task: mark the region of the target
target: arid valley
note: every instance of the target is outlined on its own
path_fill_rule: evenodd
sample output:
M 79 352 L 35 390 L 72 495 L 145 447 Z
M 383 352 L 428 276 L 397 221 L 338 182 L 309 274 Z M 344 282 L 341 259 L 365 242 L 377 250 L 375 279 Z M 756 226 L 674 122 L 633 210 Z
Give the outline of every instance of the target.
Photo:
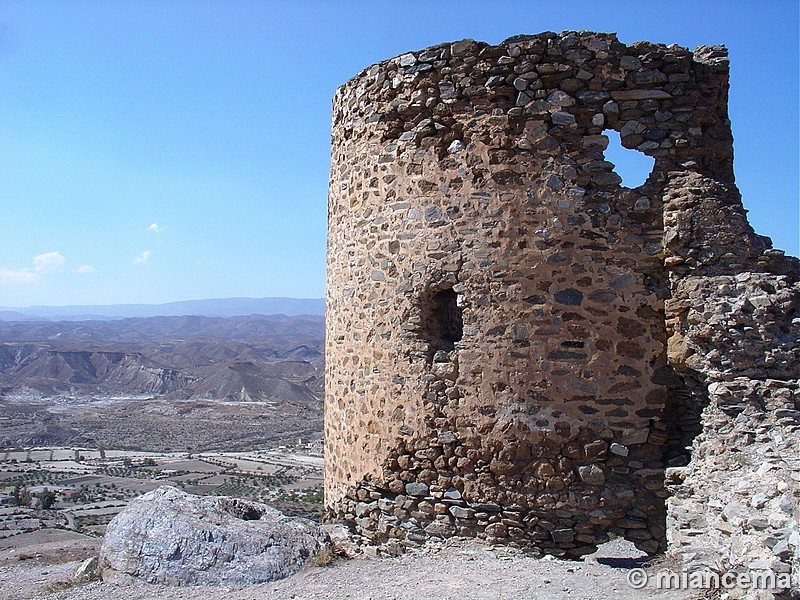
M 288 514 L 318 517 L 321 513 L 322 485 L 322 316 L 287 317 L 254 315 L 247 317 L 159 317 L 138 319 L 79 321 L 0 321 L 0 575 L 2 598 L 28 597 L 58 587 L 60 581 L 69 580 L 77 562 L 96 554 L 106 525 L 131 499 L 163 485 L 177 486 L 193 494 L 234 496 L 267 502 Z

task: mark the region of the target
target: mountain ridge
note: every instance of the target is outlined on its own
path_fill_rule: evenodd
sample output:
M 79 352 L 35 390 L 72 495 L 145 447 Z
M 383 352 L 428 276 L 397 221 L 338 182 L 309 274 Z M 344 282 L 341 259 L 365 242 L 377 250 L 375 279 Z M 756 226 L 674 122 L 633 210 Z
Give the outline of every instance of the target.
M 190 300 L 156 304 L 67 305 L 59 306 L 0 307 L 0 321 L 11 322 L 34 321 L 72 321 L 95 320 L 115 320 L 129 318 L 145 318 L 163 316 L 190 316 L 225 317 L 244 316 L 256 314 L 267 315 L 283 314 L 289 316 L 312 315 L 325 315 L 325 298 L 263 297 L 265 298 L 231 297 L 225 298 Z
M 240 317 L 167 316 L 99 321 L 32 321 L 0 322 L 0 398 L 22 389 L 32 389 L 45 396 L 76 394 L 83 397 L 146 394 L 175 399 L 208 398 L 279 402 L 307 406 L 320 404 L 323 365 L 324 317 L 317 315 L 252 315 Z

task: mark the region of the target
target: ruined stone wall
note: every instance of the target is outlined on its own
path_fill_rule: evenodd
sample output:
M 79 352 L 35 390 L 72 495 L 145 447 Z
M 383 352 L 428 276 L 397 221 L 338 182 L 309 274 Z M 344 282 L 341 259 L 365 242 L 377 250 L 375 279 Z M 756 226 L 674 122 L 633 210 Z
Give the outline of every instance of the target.
M 739 238 L 723 246 L 726 252 L 709 252 L 689 270 L 678 267 L 670 271 L 671 297 L 667 304 L 669 361 L 687 384 L 700 414 L 701 433 L 691 443 L 691 463 L 667 469 L 666 476 L 669 491 L 667 529 L 670 551 L 682 558 L 688 570 L 759 572 L 792 577 L 796 586 L 800 572 L 800 336 L 800 263 L 771 249 L 752 259 Z M 719 207 L 709 211 L 701 208 L 692 214 L 692 230 L 683 232 L 672 248 L 677 253 L 688 254 L 687 248 L 707 248 L 713 244 L 696 244 L 694 233 L 709 240 L 722 228 L 717 226 Z M 733 590 L 732 597 L 752 597 L 745 592 Z M 686 198 L 686 190 L 675 190 L 674 198 Z M 758 598 L 773 598 L 766 592 Z M 666 207 L 678 207 L 674 201 Z
M 339 89 L 334 100 L 329 215 L 326 360 L 326 504 L 331 513 L 377 543 L 393 538 L 410 545 L 431 536 L 473 535 L 572 556 L 588 553 L 611 533 L 623 535 L 650 553 L 665 548 L 664 464 L 684 464 L 683 448 L 700 428 L 699 415 L 707 400 L 704 377 L 683 361 L 675 373 L 666 353 L 687 356 L 677 308 L 666 318 L 664 304 L 690 274 L 712 275 L 765 261 L 766 240 L 752 233 L 733 182 L 731 134 L 727 119 L 727 57 L 723 47 L 702 47 L 695 50 L 645 43 L 623 46 L 614 35 L 582 32 L 515 37 L 495 46 L 467 40 L 403 55 L 368 68 Z M 608 129 L 619 131 L 624 144 L 656 159 L 651 177 L 641 188 L 627 189 L 604 156 Z

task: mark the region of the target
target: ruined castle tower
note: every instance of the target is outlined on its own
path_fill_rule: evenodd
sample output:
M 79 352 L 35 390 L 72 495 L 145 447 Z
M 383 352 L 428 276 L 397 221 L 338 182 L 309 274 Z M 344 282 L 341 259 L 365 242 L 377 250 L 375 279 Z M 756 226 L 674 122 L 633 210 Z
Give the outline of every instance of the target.
M 708 401 L 706 367 L 692 360 L 686 315 L 689 278 L 796 268 L 775 266 L 782 258 L 748 224 L 733 180 L 731 131 L 727 117 L 728 62 L 724 47 L 685 48 L 647 43 L 621 44 L 613 34 L 571 33 L 513 37 L 495 46 L 466 39 L 399 56 L 368 68 L 340 88 L 334 98 L 329 206 L 325 428 L 326 451 L 325 488 L 328 511 L 377 543 L 393 538 L 409 543 L 456 534 L 484 537 L 574 557 L 590 552 L 611 533 L 623 535 L 651 554 L 665 548 L 665 467 L 686 464 L 686 446 L 700 429 L 700 412 Z M 604 154 L 610 129 L 619 132 L 623 145 L 654 158 L 654 168 L 645 185 L 627 189 Z

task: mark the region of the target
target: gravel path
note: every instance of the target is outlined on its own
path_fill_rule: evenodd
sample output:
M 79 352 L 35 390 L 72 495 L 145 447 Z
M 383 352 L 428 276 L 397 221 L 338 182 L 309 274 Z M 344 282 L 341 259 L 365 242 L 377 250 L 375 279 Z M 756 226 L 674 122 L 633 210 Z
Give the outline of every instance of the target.
M 627 574 L 643 562 L 643 556 L 628 544 L 617 540 L 605 545 L 595 554 L 583 561 L 564 561 L 549 557 L 538 559 L 526 556 L 511 549 L 486 546 L 474 541 L 451 540 L 439 547 L 432 547 L 396 558 L 338 560 L 328 567 L 310 567 L 288 579 L 268 584 L 211 588 L 181 588 L 149 585 L 133 581 L 97 582 L 71 587 L 55 593 L 26 596 L 49 600 L 254 600 L 283 599 L 370 600 L 407 599 L 510 600 L 538 599 L 603 600 L 629 600 L 651 598 L 682 600 L 698 597 L 684 591 L 647 589 L 635 590 L 626 583 Z

